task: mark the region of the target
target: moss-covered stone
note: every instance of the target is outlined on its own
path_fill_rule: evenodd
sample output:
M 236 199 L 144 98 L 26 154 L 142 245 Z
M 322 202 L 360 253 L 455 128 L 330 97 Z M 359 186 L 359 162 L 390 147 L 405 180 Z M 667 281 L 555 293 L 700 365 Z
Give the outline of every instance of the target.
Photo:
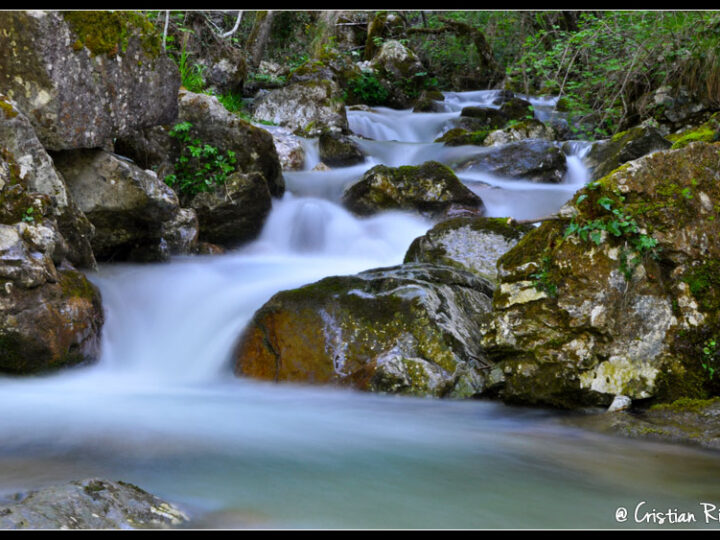
M 474 145 L 482 146 L 484 143 L 486 138 L 490 132 L 489 130 L 485 130 L 470 132 L 461 128 L 453 128 L 438 138 L 433 142 L 443 143 L 447 146 Z
M 500 396 L 512 400 L 567 406 L 598 404 L 607 405 L 614 394 L 664 401 L 685 397 L 702 398 L 720 391 L 720 381 L 711 371 L 720 367 L 715 341 L 720 335 L 718 261 L 720 257 L 720 208 L 713 203 L 720 195 L 716 174 L 720 144 L 697 143 L 680 150 L 654 153 L 620 167 L 611 174 L 579 191 L 560 213 L 561 218 L 546 222 L 526 236 L 498 262 L 500 284 L 494 295 L 495 312 L 483 338 L 490 356 L 506 371 Z M 538 380 L 540 373 L 563 373 L 550 383 Z M 543 281 L 554 284 L 556 295 L 541 286 Z M 558 400 L 562 386 L 572 399 Z
M 705 122 L 696 127 L 691 128 L 678 133 L 671 134 L 666 137 L 672 144 L 672 149 L 677 149 L 682 148 L 693 142 L 717 142 L 720 138 L 720 113 L 715 113 Z
M 368 215 L 382 210 L 395 209 L 416 210 L 424 213 L 437 214 L 454 209 L 465 209 L 475 212 L 482 212 L 483 206 L 481 199 L 461 183 L 450 168 L 438 162 L 430 161 L 418 166 L 403 166 L 395 168 L 379 165 L 366 172 L 360 180 L 346 189 L 343 195 L 343 204 L 358 215 Z

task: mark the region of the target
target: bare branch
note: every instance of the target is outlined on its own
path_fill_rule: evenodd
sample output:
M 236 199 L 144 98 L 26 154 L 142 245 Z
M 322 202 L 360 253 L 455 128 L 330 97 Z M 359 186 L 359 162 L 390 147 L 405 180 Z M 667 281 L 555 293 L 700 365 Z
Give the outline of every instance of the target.
M 224 38 L 232 36 L 237 30 L 239 27 L 241 20 L 243 12 L 244 11 L 240 10 L 239 9 L 237 18 L 234 27 L 229 31 L 220 35 L 222 36 L 220 37 Z

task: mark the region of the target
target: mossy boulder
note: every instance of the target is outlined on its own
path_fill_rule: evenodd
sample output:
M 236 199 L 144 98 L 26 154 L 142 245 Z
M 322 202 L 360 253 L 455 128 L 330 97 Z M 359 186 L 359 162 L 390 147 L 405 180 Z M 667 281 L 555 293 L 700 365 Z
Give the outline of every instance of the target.
M 321 162 L 331 167 L 343 167 L 352 165 L 363 162 L 366 159 L 364 154 L 350 137 L 340 134 L 329 132 L 325 132 L 319 136 L 319 153 Z
M 326 131 L 332 131 L 342 133 L 348 133 L 348 125 L 340 87 L 334 81 L 326 79 L 294 83 L 279 89 L 273 90 L 256 98 L 253 104 L 253 114 L 256 119 L 267 121 L 286 127 L 303 136 L 310 137 L 317 136 Z
M 598 180 L 626 162 L 633 160 L 655 151 L 671 148 L 672 143 L 667 139 L 655 128 L 639 126 L 619 133 L 609 139 L 594 143 L 586 156 L 585 161 L 590 173 L 592 180 Z
M 414 52 L 397 40 L 388 40 L 383 43 L 377 53 L 372 59 L 370 63 L 371 68 L 375 71 L 389 93 L 386 104 L 391 107 L 402 109 L 411 108 L 427 83 L 427 70 Z
M 424 235 L 414 240 L 406 253 L 404 262 L 423 262 L 451 266 L 480 276 L 494 283 L 497 277 L 496 263 L 499 258 L 516 244 L 523 235 L 534 228 L 530 225 L 510 225 L 505 218 L 489 218 L 470 216 L 460 216 L 437 224 Z
M 364 272 L 355 276 L 331 277 L 298 289 L 278 293 L 256 312 L 240 340 L 235 353 L 235 371 L 237 375 L 271 380 L 349 386 L 359 390 L 439 397 L 467 397 L 480 393 L 484 387 L 487 364 L 478 343 L 478 321 L 489 310 L 491 289 L 488 281 L 453 268 L 423 264 L 411 264 Z
M 472 145 L 483 146 L 486 139 L 490 132 L 488 130 L 470 131 L 460 128 L 454 128 L 449 130 L 435 140 L 434 142 L 442 143 L 446 146 L 451 146 Z
M 461 119 L 465 117 L 475 119 L 472 124 L 490 130 L 500 129 L 508 122 L 509 117 L 497 108 L 473 106 L 467 106 L 462 109 L 461 114 Z
M 378 165 L 367 171 L 359 181 L 346 188 L 342 199 L 344 206 L 359 215 L 368 215 L 384 210 L 413 210 L 435 217 L 444 213 L 466 210 L 480 215 L 484 210 L 484 205 L 481 199 L 461 183 L 450 168 L 438 162 L 430 161 L 418 166 L 402 166 L 396 168 Z
M 529 139 L 497 146 L 489 147 L 487 151 L 478 154 L 457 165 L 457 170 L 465 170 L 490 173 L 495 175 L 544 183 L 559 183 L 563 181 L 567 168 L 566 158 L 559 145 L 549 141 L 534 139 Z
M 534 117 L 534 109 L 530 102 L 514 95 L 513 97 L 503 100 L 499 110 L 508 120 L 514 120 L 519 121 L 533 119 Z
M 132 163 L 102 150 L 75 150 L 54 153 L 55 164 L 66 179 L 67 185 L 77 205 L 94 226 L 95 233 L 91 242 L 96 258 L 103 261 L 115 261 L 130 260 L 139 261 L 164 260 L 169 257 L 166 240 L 162 236 L 163 223 L 174 219 L 179 209 L 178 198 L 171 188 L 159 179 L 153 171 L 143 170 Z
M 493 298 L 493 319 L 484 328 L 483 342 L 490 357 L 498 362 L 493 389 L 507 401 L 566 407 L 609 404 L 616 393 L 635 399 L 672 400 L 681 397 L 705 397 L 720 390 L 709 369 L 720 368 L 720 353 L 711 345 L 720 335 L 720 282 L 715 273 L 720 250 L 720 208 L 714 201 L 720 200 L 720 188 L 717 179 L 720 144 L 694 143 L 683 149 L 657 152 L 620 167 L 613 173 L 579 191 L 561 211 L 559 219 L 545 222 L 527 235 L 498 261 L 499 285 Z
M 2 14 L 3 31 L 0 35 L 0 49 L 5 52 L 0 59 L 0 87 L 28 117 L 44 147 L 51 150 L 100 147 L 108 146 L 113 138 L 125 135 L 138 128 L 172 122 L 177 115 L 177 91 L 180 85 L 180 76 L 177 67 L 162 51 L 161 36 L 147 19 L 139 13 L 120 11 L 87 11 L 65 12 L 39 11 L 9 11 Z

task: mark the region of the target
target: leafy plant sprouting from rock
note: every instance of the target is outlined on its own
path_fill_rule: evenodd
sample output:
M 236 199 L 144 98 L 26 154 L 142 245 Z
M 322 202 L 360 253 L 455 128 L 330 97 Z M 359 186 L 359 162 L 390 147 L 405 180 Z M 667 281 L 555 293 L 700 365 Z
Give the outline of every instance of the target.
M 198 193 L 211 190 L 218 186 L 223 185 L 231 173 L 235 171 L 236 159 L 234 151 L 223 153 L 217 148 L 191 136 L 190 132 L 192 127 L 191 122 L 182 122 L 177 124 L 170 130 L 169 135 L 179 140 L 182 144 L 181 153 L 174 165 L 175 173 L 165 176 L 165 182 L 184 196 L 192 196 Z
M 629 281 L 637 267 L 647 255 L 657 258 L 658 254 L 657 239 L 641 232 L 635 218 L 625 213 L 623 209 L 617 206 L 617 202 L 607 195 L 603 195 L 596 201 L 597 205 L 605 211 L 606 215 L 591 220 L 579 221 L 573 218 L 564 233 L 564 239 L 576 233 L 584 241 L 590 241 L 599 246 L 604 242 L 608 234 L 625 240 L 625 246 L 620 252 L 620 269 L 625 278 Z M 577 198 L 576 205 L 581 204 L 589 195 L 584 193 Z M 588 185 L 588 189 L 595 190 L 600 186 L 597 182 Z M 621 204 L 625 199 L 621 194 L 615 193 Z

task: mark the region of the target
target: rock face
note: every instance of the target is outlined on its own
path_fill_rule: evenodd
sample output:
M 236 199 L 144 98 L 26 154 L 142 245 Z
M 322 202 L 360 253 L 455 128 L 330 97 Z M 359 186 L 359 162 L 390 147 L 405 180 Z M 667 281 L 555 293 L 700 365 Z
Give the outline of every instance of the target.
M 176 507 L 149 493 L 131 484 L 98 479 L 88 479 L 33 491 L 19 496 L 23 498 L 15 503 L 0 508 L 0 528 L 5 529 L 131 529 L 170 528 L 177 527 L 188 521 L 188 517 Z
M 352 211 L 360 215 L 367 215 L 383 210 L 393 209 L 414 210 L 435 216 L 445 212 L 460 210 L 468 210 L 475 213 L 482 213 L 484 206 L 481 199 L 460 182 L 450 168 L 437 162 L 431 161 L 418 166 L 404 166 L 396 168 L 379 165 L 366 172 L 360 180 L 346 189 L 343 195 L 343 204 Z
M 484 387 L 486 362 L 478 343 L 478 320 L 490 307 L 491 284 L 486 280 L 448 267 L 421 264 L 411 264 L 392 268 L 372 270 L 353 276 L 328 278 L 302 288 L 278 293 L 255 314 L 236 350 L 236 375 L 272 380 L 344 385 L 362 390 L 442 397 L 468 397 L 479 393 Z
M 179 210 L 178 198 L 170 187 L 158 179 L 154 172 L 143 170 L 131 163 L 103 150 L 78 150 L 55 153 L 55 163 L 65 178 L 69 189 L 78 206 L 95 227 L 95 234 L 91 244 L 98 260 L 129 260 L 144 261 L 165 259 L 169 254 L 162 232 L 163 223 L 174 218 Z
M 331 80 L 323 79 L 295 83 L 279 89 L 271 91 L 257 98 L 254 103 L 253 114 L 256 119 L 272 122 L 288 128 L 303 136 L 312 137 L 320 135 L 324 131 L 348 133 L 347 119 L 343 102 L 339 98 L 340 90 L 337 84 Z
M 504 177 L 523 179 L 535 182 L 554 183 L 561 183 L 567 170 L 567 165 L 565 155 L 559 147 L 550 141 L 536 140 L 521 141 L 490 148 L 487 152 L 479 154 L 459 165 L 458 169 L 485 172 Z
M 504 218 L 486 218 L 470 216 L 462 216 L 439 223 L 423 236 L 414 240 L 406 254 L 404 262 L 421 262 L 451 266 L 475 274 L 495 283 L 497 276 L 496 264 L 499 258 L 513 247 L 523 235 L 534 228 L 530 225 L 510 226 Z
M 610 139 L 594 143 L 586 157 L 586 161 L 592 180 L 597 180 L 608 174 L 621 165 L 625 163 L 639 158 L 654 151 L 667 149 L 671 147 L 672 143 L 661 135 L 657 129 L 651 128 L 636 127 L 627 131 L 619 133 Z
M 582 405 L 608 405 L 618 393 L 634 399 L 672 400 L 681 397 L 704 397 L 707 392 L 717 392 L 718 381 L 711 371 L 720 368 L 720 310 L 720 211 L 714 202 L 720 199 L 717 177 L 720 144 L 694 143 L 682 149 L 658 152 L 622 166 L 613 173 L 579 191 L 560 213 L 564 218 L 546 222 L 528 234 L 498 262 L 499 285 L 493 300 L 493 319 L 484 325 L 483 343 L 490 357 L 500 362 L 493 376 L 494 390 L 508 401 L 567 407 Z
M 11 155 L 18 168 L 18 178 L 28 191 L 41 193 L 50 197 L 50 207 L 59 229 L 68 243 L 68 259 L 75 265 L 81 267 L 94 268 L 96 264 L 90 241 L 94 233 L 93 226 L 76 206 L 66 186 L 62 175 L 58 173 L 51 158 L 38 140 L 28 118 L 19 110 L 14 102 L 0 95 L 0 146 Z
M 51 150 L 99 147 L 106 146 L 112 138 L 125 135 L 137 128 L 173 122 L 177 115 L 177 91 L 180 85 L 180 77 L 177 67 L 162 51 L 161 38 L 152 25 L 139 14 L 103 11 L 83 12 L 8 11 L 2 14 L 2 32 L 0 36 L 0 49 L 5 52 L 0 59 L 0 86 L 29 118 L 43 146 Z

